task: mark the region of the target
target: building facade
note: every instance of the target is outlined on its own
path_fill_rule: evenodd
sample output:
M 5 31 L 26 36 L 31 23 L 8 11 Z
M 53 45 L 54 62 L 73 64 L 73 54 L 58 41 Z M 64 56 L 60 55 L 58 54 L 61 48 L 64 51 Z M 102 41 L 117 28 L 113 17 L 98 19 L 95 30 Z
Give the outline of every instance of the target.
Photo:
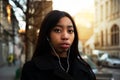
M 102 51 L 107 52 L 111 55 L 117 57 L 119 57 L 120 59 L 120 7 L 119 3 L 120 5 L 120 0 L 95 0 L 95 27 L 94 25 L 95 29 L 94 28 L 95 32 L 94 34 L 95 34 L 94 46 L 95 50 L 99 50 Z
M 10 54 L 14 55 L 15 54 L 15 50 L 14 48 L 16 44 L 16 42 L 17 36 L 16 38 L 17 34 L 17 30 L 19 29 L 18 24 L 18 22 L 14 14 L 12 13 L 14 13 L 12 9 L 10 4 L 9 4 L 8 0 L 0 0 L 0 65 L 7 63 L 7 58 Z

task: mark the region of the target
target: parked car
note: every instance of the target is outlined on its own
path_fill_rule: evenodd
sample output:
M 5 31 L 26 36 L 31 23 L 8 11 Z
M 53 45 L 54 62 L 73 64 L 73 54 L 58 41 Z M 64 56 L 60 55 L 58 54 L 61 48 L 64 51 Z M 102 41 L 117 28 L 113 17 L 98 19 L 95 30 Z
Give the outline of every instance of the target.
M 90 65 L 92 69 L 95 74 L 96 78 L 96 80 L 115 80 L 112 74 L 111 73 L 103 72 L 99 69 L 98 68 L 96 64 L 91 60 L 91 57 L 84 54 L 82 54 L 81 57 Z
M 100 59 L 101 63 L 101 65 L 105 66 L 112 67 L 120 68 L 120 59 L 119 58 L 115 58 L 115 57 L 109 55 L 109 53 L 104 53 L 101 57 Z

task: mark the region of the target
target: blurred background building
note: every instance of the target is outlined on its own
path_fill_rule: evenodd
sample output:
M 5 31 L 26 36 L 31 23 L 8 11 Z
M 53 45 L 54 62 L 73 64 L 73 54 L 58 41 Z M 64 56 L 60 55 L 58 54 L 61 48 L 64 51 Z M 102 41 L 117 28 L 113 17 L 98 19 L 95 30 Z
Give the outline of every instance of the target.
M 0 0 L 0 65 L 1 65 L 7 62 L 7 59 L 9 55 L 10 55 L 14 56 L 15 52 L 15 47 L 17 44 L 18 35 L 17 30 L 19 29 L 18 24 L 18 22 L 14 14 L 13 15 L 13 10 L 11 6 L 8 1 L 9 0 Z
M 94 29 L 94 33 L 92 37 L 87 41 L 85 45 L 86 53 L 92 54 L 94 51 L 95 50 L 99 51 L 100 52 L 106 52 L 110 54 L 110 55 L 115 57 L 120 58 L 120 4 L 119 6 L 120 0 L 95 0 L 95 16 Z
M 15 10 L 12 4 L 10 4 L 9 0 L 0 0 L 0 65 L 6 64 L 8 62 L 7 60 L 10 54 L 11 55 L 14 57 L 13 61 L 21 57 L 23 62 L 26 61 L 30 60 L 34 51 L 35 45 L 36 43 L 39 30 L 40 24 L 45 15 L 51 10 L 52 10 L 52 1 L 50 0 L 27 0 L 26 4 L 25 2 L 27 8 L 26 11 L 23 8 L 24 5 L 20 5 L 19 1 L 17 2 L 16 0 L 12 0 L 17 7 L 23 10 L 23 12 L 25 16 L 22 16 L 23 19 L 26 23 L 25 27 L 26 26 L 25 30 L 21 29 L 19 25 L 20 24 L 16 16 Z M 21 24 L 21 25 L 25 26 L 22 24 Z

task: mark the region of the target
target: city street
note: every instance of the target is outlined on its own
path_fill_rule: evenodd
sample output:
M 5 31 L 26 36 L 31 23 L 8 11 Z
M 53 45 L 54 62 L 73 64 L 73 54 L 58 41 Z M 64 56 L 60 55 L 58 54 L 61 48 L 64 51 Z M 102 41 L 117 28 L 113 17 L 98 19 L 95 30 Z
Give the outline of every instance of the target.
M 113 68 L 109 68 L 105 67 L 101 69 L 103 72 L 112 73 L 114 78 L 116 79 L 114 80 L 120 80 L 120 69 Z
M 7 65 L 3 65 L 5 66 L 1 66 L 0 69 L 0 80 L 16 80 L 14 79 L 15 77 L 16 70 L 18 67 L 14 65 L 9 66 Z
M 120 80 L 120 0 L 0 0 L 0 80 L 19 80 L 21 71 L 23 66 L 25 62 L 37 57 L 36 54 L 39 56 L 39 53 L 45 54 L 54 55 L 58 57 L 58 58 L 62 57 L 66 57 L 67 59 L 67 65 L 65 62 L 65 66 L 64 65 L 64 61 L 59 60 L 60 67 L 64 70 L 64 67 L 66 68 L 65 72 L 69 70 L 69 65 L 71 69 L 71 64 L 69 58 L 71 59 L 71 53 L 80 54 L 83 59 L 89 64 L 95 74 L 96 78 L 97 78 L 103 80 L 102 76 L 103 77 L 105 77 L 104 80 L 106 80 L 106 78 L 111 78 L 111 80 Z M 59 11 L 65 13 L 69 14 L 70 15 L 68 16 L 56 16 Z M 53 13 L 55 9 L 55 16 L 51 16 L 49 12 L 53 11 Z M 48 38 L 50 38 L 50 42 L 52 42 L 50 45 Z M 68 29 L 69 25 L 71 27 L 72 25 L 72 28 Z M 81 74 L 76 74 L 81 77 L 82 71 Z M 77 70 L 81 70 L 81 67 L 77 67 L 80 68 Z M 70 55 L 67 55 L 69 52 L 70 50 Z M 53 32 L 55 33 L 51 35 L 52 31 Z M 63 17 L 68 17 L 68 19 L 67 19 Z M 60 24 L 56 27 L 56 24 Z M 60 34 L 56 33 L 60 31 Z M 76 56 L 76 58 L 80 56 L 74 55 Z M 75 76 L 75 80 L 76 78 L 78 76 Z M 70 16 L 71 16 L 70 20 L 69 17 Z M 13 65 L 9 65 L 9 63 L 11 64 Z M 58 28 L 59 26 L 60 25 L 60 28 Z M 25 71 L 28 73 L 30 72 Z M 69 32 L 72 31 L 72 33 Z M 47 60 L 44 61 L 47 62 Z M 65 20 L 63 21 L 60 20 Z M 41 36 L 38 35 L 43 35 Z M 73 36 L 70 35 L 75 35 Z

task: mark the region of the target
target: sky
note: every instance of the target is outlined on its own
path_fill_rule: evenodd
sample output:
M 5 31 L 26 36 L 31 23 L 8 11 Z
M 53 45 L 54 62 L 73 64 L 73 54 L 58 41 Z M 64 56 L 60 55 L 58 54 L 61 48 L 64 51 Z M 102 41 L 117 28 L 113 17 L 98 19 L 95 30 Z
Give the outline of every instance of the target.
M 77 13 L 81 11 L 88 10 L 92 12 L 94 11 L 94 0 L 53 0 L 53 9 L 55 10 L 56 9 L 66 11 L 70 13 L 71 15 L 75 15 Z
M 16 6 L 13 1 L 12 3 L 12 1 L 13 0 L 9 0 L 9 2 L 12 6 L 16 16 L 18 17 L 16 17 L 19 22 L 19 26 L 21 30 L 22 29 L 25 30 L 25 26 L 26 24 L 22 17 L 20 16 L 24 16 L 24 13 L 18 8 Z M 23 2 L 27 1 L 25 0 L 20 0 L 20 3 L 23 4 Z M 24 9 L 26 9 L 26 7 L 27 6 L 23 5 Z
M 74 16 L 75 20 L 78 25 L 78 22 L 81 26 L 81 24 L 84 25 L 89 28 L 91 27 L 91 23 L 90 22 L 87 18 L 91 18 L 87 16 L 86 18 L 85 15 L 89 15 L 89 13 L 93 13 L 94 15 L 94 0 L 53 0 L 53 9 L 55 10 L 58 9 L 56 10 L 61 10 L 65 11 L 69 13 L 73 16 Z M 79 13 L 83 13 L 86 12 L 88 13 L 84 15 L 83 15 Z M 80 16 L 77 15 L 80 14 Z

